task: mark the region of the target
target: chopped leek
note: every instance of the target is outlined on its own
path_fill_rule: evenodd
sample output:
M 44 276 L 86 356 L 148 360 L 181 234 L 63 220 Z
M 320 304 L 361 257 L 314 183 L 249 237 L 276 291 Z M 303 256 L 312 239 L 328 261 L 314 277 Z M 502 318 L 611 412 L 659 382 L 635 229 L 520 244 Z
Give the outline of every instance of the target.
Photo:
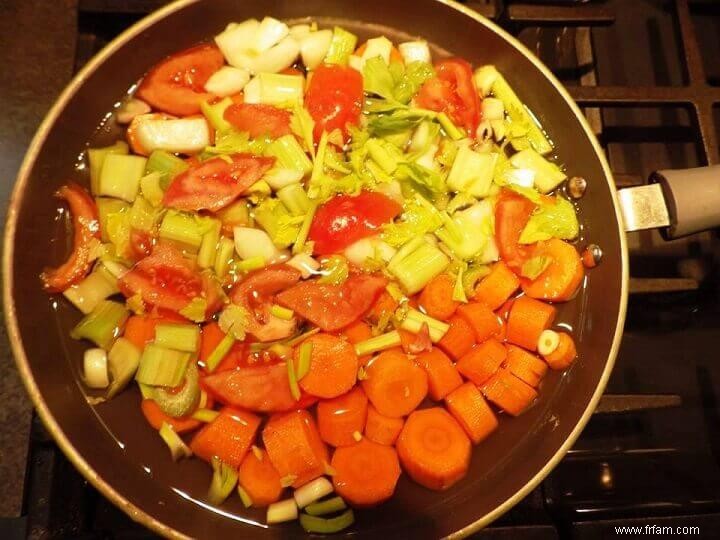
M 200 421 L 204 423 L 211 423 L 219 416 L 219 412 L 211 409 L 203 408 L 198 408 L 191 416 L 191 418 Z
M 145 347 L 141 356 L 139 366 L 136 375 L 136 380 L 140 383 L 152 386 L 163 386 L 174 387 L 179 385 L 182 381 L 191 358 L 191 354 L 186 352 L 178 351 L 162 347 L 150 342 Z
M 291 394 L 296 401 L 299 401 L 301 397 L 300 389 L 299 389 L 297 376 L 295 370 L 294 363 L 291 355 L 285 359 L 287 370 L 289 386 Z
M 203 238 L 203 229 L 194 215 L 172 210 L 166 213 L 160 225 L 159 232 L 160 238 L 166 240 L 179 244 L 180 247 L 189 251 L 195 253 L 201 245 Z
M 427 41 L 417 41 L 411 41 L 398 44 L 398 49 L 404 60 L 408 64 L 415 62 L 431 63 L 431 55 Z
M 177 461 L 183 457 L 188 457 L 192 456 L 192 452 L 190 449 L 175 431 L 169 423 L 163 422 L 159 432 L 159 434 L 168 447 L 170 451 L 173 461 Z
M 176 392 L 171 392 L 166 390 L 162 387 L 153 387 L 152 398 L 164 413 L 172 417 L 178 418 L 186 415 L 197 408 L 200 400 L 199 373 L 196 363 L 192 360 L 188 365 L 185 373 L 184 382 L 180 391 Z
M 140 182 L 145 170 L 147 159 L 141 156 L 118 154 L 107 154 L 103 162 L 98 184 L 98 195 L 118 198 L 130 202 L 134 201 L 139 190 Z
M 83 362 L 84 384 L 93 389 L 103 389 L 108 387 L 109 381 L 107 363 L 107 354 L 105 350 L 98 348 L 87 349 L 84 353 Z
M 340 285 L 345 282 L 349 275 L 349 267 L 345 257 L 338 255 L 332 255 L 325 259 L 320 270 L 321 277 L 318 279 L 318 283 L 322 283 L 336 285 Z
M 267 509 L 266 522 L 269 524 L 280 523 L 295 520 L 298 516 L 298 509 L 294 499 L 290 498 L 285 500 L 270 504 Z
M 159 346 L 186 352 L 197 352 L 200 341 L 200 330 L 198 326 L 193 324 L 171 323 L 162 323 L 155 326 L 155 338 L 154 343 Z
M 445 270 L 450 263 L 446 255 L 435 246 L 423 238 L 419 238 L 420 242 L 415 248 L 404 253 L 402 248 L 388 264 L 388 271 L 396 277 L 409 295 L 414 294 L 419 291 L 431 280 Z
M 160 186 L 160 182 L 162 177 L 161 173 L 156 171 L 147 174 L 140 179 L 140 190 L 143 197 L 153 206 L 157 207 L 161 205 L 164 196 L 164 192 Z
M 359 357 L 396 347 L 401 345 L 401 340 L 400 335 L 395 329 L 393 331 L 377 336 L 368 339 L 357 343 L 354 346 L 355 351 L 358 357 Z
M 340 27 L 336 26 L 333 30 L 333 34 L 327 54 L 325 58 L 325 63 L 334 64 L 347 65 L 349 57 L 355 49 L 357 42 L 357 36 L 347 31 Z
M 227 97 L 222 100 L 212 105 L 205 101 L 201 102 L 201 110 L 205 117 L 215 130 L 222 131 L 228 130 L 232 128 L 231 124 L 224 118 L 224 114 L 227 108 L 233 104 L 232 98 Z
M 112 154 L 121 154 L 126 155 L 130 151 L 127 143 L 123 141 L 116 141 L 113 145 L 101 148 L 89 148 L 87 151 L 90 168 L 91 192 L 94 196 L 99 194 L 99 183 L 102 167 L 106 156 Z
M 220 239 L 221 226 L 221 222 L 212 218 L 209 223 L 207 232 L 203 233 L 202 239 L 198 253 L 197 261 L 199 268 L 210 268 L 214 266 L 217 251 L 218 243 Z
M 481 154 L 466 147 L 461 147 L 458 151 L 447 179 L 447 187 L 453 191 L 466 193 L 474 197 L 483 197 L 487 196 L 493 179 L 495 166 L 498 154 L 494 153 L 486 154 Z
M 312 201 L 310 207 L 307 212 L 301 225 L 292 249 L 293 254 L 297 255 L 302 253 L 305 248 L 308 235 L 317 207 L 317 202 Z
M 306 341 L 301 344 L 299 348 L 298 359 L 298 364 L 296 377 L 299 382 L 309 371 L 311 362 L 313 346 L 312 342 Z
M 265 231 L 276 248 L 285 248 L 292 244 L 297 238 L 303 218 L 296 216 L 292 216 L 286 207 L 280 200 L 273 198 L 268 198 L 255 208 L 254 213 L 255 220 Z M 265 251 L 252 254 L 254 255 L 261 255 L 268 261 L 272 260 L 277 255 Z
M 285 168 L 303 172 L 304 175 L 308 174 L 313 168 L 312 162 L 298 142 L 294 135 L 289 134 L 278 138 L 271 143 L 265 150 L 266 155 L 275 157 L 280 165 Z
M 205 369 L 209 373 L 213 372 L 218 365 L 231 350 L 236 340 L 232 334 L 228 333 L 220 342 L 208 357 L 206 361 Z
M 270 309 L 270 313 L 274 316 L 284 320 L 291 320 L 294 316 L 294 311 L 279 305 L 273 304 Z
M 345 501 L 339 496 L 337 496 L 326 500 L 315 502 L 305 507 L 304 510 L 309 516 L 321 516 L 338 512 L 347 508 Z
M 554 163 L 549 161 L 533 149 L 526 149 L 517 153 L 510 158 L 510 162 L 512 166 L 518 169 L 528 169 L 534 171 L 534 186 L 542 193 L 548 193 L 554 189 L 567 178 L 566 174 Z
M 384 225 L 382 235 L 383 240 L 392 246 L 397 247 L 404 245 L 413 239 L 418 238 L 427 233 L 432 232 L 439 228 L 443 223 L 441 216 L 437 209 L 419 194 L 415 198 L 407 200 L 405 204 L 405 210 L 401 217 L 400 221 Z
M 406 314 L 401 323 L 401 328 L 414 333 L 419 333 L 424 323 L 428 325 L 429 332 L 431 341 L 435 343 L 439 341 L 445 334 L 449 328 L 448 324 L 428 316 L 414 309 L 409 309 Z
M 216 456 L 213 456 L 211 463 L 213 470 L 213 475 L 207 498 L 210 503 L 217 506 L 221 504 L 225 501 L 237 484 L 238 478 L 238 474 L 236 470 L 229 465 L 225 463 Z
M 97 304 L 93 311 L 84 317 L 73 329 L 70 334 L 73 339 L 87 339 L 93 342 L 100 347 L 106 350 L 109 348 L 115 338 L 119 336 L 129 316 L 129 312 L 123 304 L 107 300 L 103 300 Z
M 304 82 L 304 77 L 301 75 L 293 75 L 265 72 L 267 73 L 260 73 L 248 83 L 245 89 L 245 102 L 250 103 L 259 103 L 286 107 L 301 104 L 303 100 Z
M 112 346 L 108 354 L 108 366 L 111 377 L 111 382 L 107 395 L 108 399 L 113 397 L 125 388 L 135 374 L 138 367 L 141 353 L 139 349 L 131 342 L 123 337 L 119 337 Z
M 472 265 L 464 272 L 462 278 L 463 286 L 467 295 L 472 297 L 475 293 L 475 288 L 478 281 L 490 273 L 490 267 L 486 265 Z
M 311 533 L 330 534 L 339 532 L 351 526 L 354 522 L 354 514 L 352 509 L 348 509 L 337 517 L 331 518 L 322 518 L 302 513 L 299 517 L 300 523 L 304 530 Z
M 295 490 L 293 496 L 297 505 L 301 509 L 333 492 L 333 485 L 328 479 L 323 476 L 310 482 Z
M 250 315 L 246 309 L 236 304 L 229 304 L 222 311 L 218 319 L 218 323 L 223 332 L 232 334 L 234 338 L 241 341 L 245 339 L 245 335 Z
M 188 164 L 178 157 L 164 150 L 155 150 L 149 155 L 145 168 L 145 173 L 148 174 L 153 172 L 157 172 L 161 174 L 160 185 L 161 189 L 166 190 L 174 176 L 182 172 L 188 168 Z
M 214 266 L 214 271 L 217 277 L 221 279 L 224 278 L 228 271 L 229 265 L 233 257 L 235 249 L 235 243 L 230 238 L 222 237 L 218 243 Z
M 311 202 L 302 186 L 298 183 L 294 183 L 284 187 L 277 192 L 277 197 L 280 200 L 293 216 L 304 216 L 310 207 Z
M 87 314 L 94 310 L 97 305 L 103 300 L 119 292 L 117 284 L 117 279 L 102 263 L 94 271 L 81 281 L 65 290 L 62 294 L 77 307 L 83 314 Z

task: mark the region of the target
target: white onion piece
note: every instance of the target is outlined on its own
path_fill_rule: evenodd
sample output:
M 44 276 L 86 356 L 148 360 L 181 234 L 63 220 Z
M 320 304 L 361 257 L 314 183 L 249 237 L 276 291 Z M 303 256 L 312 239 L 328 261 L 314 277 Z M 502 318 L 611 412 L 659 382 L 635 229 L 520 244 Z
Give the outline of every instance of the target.
M 291 258 L 287 263 L 290 266 L 300 271 L 303 279 L 307 279 L 316 272 L 320 268 L 320 264 L 316 259 L 305 253 L 299 253 Z
M 247 68 L 250 69 L 254 58 L 248 53 L 248 45 L 254 42 L 255 37 L 260 24 L 256 19 L 250 19 L 238 24 L 232 23 L 220 34 L 215 37 L 215 42 L 229 64 L 235 67 Z
M 271 73 L 277 73 L 291 66 L 296 60 L 300 53 L 300 44 L 293 38 L 289 36 L 281 41 L 276 45 L 255 58 L 250 69 L 256 73 L 266 72 Z
M 360 239 L 346 247 L 343 253 L 350 263 L 361 266 L 369 259 L 377 257 L 386 262 L 393 258 L 396 252 L 395 248 L 383 241 L 377 236 Z
M 240 92 L 250 80 L 250 73 L 248 69 L 229 66 L 224 66 L 210 76 L 205 85 L 205 90 L 220 97 L 226 97 Z
M 210 132 L 206 119 L 199 117 L 168 119 L 149 118 L 138 122 L 136 136 L 142 148 L 149 153 L 155 150 L 164 150 L 174 153 L 193 153 L 202 151 L 205 147 L 210 145 Z
M 333 485 L 326 477 L 320 477 L 295 490 L 293 496 L 298 507 L 303 508 L 308 505 L 333 492 Z
M 281 254 L 275 246 L 268 234 L 264 231 L 259 229 L 244 227 L 237 227 L 233 228 L 235 248 L 241 259 L 245 260 L 255 257 L 262 257 L 268 263 L 272 261 Z
M 487 96 L 491 91 L 493 85 L 498 76 L 498 73 L 495 67 L 491 65 L 480 66 L 475 72 L 473 76 L 475 84 L 482 96 Z
M 298 516 L 298 509 L 294 499 L 288 499 L 270 504 L 267 509 L 266 522 L 269 524 L 278 523 L 295 520 Z
M 107 354 L 105 350 L 98 348 L 93 348 L 85 351 L 83 359 L 84 379 L 85 383 L 89 388 L 98 389 L 103 389 L 109 387 L 109 380 L 107 364 Z
M 257 29 L 253 48 L 255 52 L 261 54 L 277 44 L 289 34 L 289 29 L 286 24 L 272 17 L 265 17 L 260 23 Z
M 362 73 L 363 68 L 364 64 L 364 60 L 360 57 L 356 55 L 350 55 L 348 61 L 348 66 Z
M 491 97 L 487 97 L 481 101 L 482 116 L 483 120 L 491 121 L 492 120 L 502 120 L 504 117 L 504 107 L 502 101 L 496 98 Z
M 427 41 L 417 40 L 419 41 L 412 41 L 399 44 L 398 49 L 406 64 L 417 61 L 431 63 L 431 56 Z
M 390 61 L 390 57 L 393 46 L 392 42 L 387 38 L 381 35 L 381 37 L 369 39 L 367 42 L 365 51 L 363 53 L 362 57 L 364 61 L 375 57 L 380 56 L 387 65 Z
M 289 28 L 289 34 L 296 39 L 300 40 L 304 37 L 311 33 L 311 25 L 307 24 L 298 24 L 293 26 Z
M 303 63 L 308 69 L 312 70 L 319 66 L 323 61 L 329 49 L 333 34 L 331 30 L 322 30 L 310 33 L 301 39 L 300 53 Z
M 261 82 L 259 78 L 255 77 L 248 82 L 244 88 L 244 102 L 251 104 L 256 104 L 261 102 L 262 90 L 262 86 Z

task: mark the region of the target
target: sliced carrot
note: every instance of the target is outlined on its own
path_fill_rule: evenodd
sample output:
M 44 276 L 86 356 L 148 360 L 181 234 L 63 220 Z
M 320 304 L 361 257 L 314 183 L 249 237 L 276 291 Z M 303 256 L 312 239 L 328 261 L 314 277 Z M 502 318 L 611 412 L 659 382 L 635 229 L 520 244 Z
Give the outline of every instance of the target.
M 368 404 L 367 416 L 364 433 L 365 437 L 379 444 L 390 445 L 394 444 L 402 429 L 405 421 L 401 418 L 393 418 L 380 414 L 372 404 Z
M 257 448 L 255 450 L 248 452 L 240 465 L 238 472 L 238 480 L 240 485 L 249 496 L 254 507 L 263 507 L 278 501 L 282 493 L 281 477 L 273 466 L 265 450 Z
M 446 353 L 455 360 L 459 359 L 471 349 L 475 341 L 475 336 L 473 330 L 463 317 L 455 315 L 449 319 L 449 329 L 437 344 Z
M 281 477 L 297 488 L 314 479 L 324 474 L 328 460 L 328 451 L 320 436 L 314 421 L 310 413 L 304 410 L 299 410 L 271 417 L 262 432 L 262 439 L 270 461 Z
M 476 342 L 481 343 L 490 338 L 499 334 L 502 327 L 500 319 L 490 308 L 483 304 L 476 302 L 461 305 L 458 309 L 458 314 L 465 319 L 473 330 Z
M 536 388 L 547 372 L 548 366 L 546 363 L 535 355 L 521 348 L 511 344 L 507 344 L 507 357 L 505 363 L 505 367 L 514 375 L 532 387 Z
M 564 332 L 558 332 L 559 338 L 559 344 L 554 352 L 544 357 L 549 366 L 555 370 L 561 370 L 566 368 L 574 361 L 577 356 L 577 350 L 573 338 L 568 334 Z
M 353 434 L 362 432 L 365 425 L 367 415 L 368 399 L 361 387 L 357 386 L 347 393 L 332 399 L 320 401 L 317 406 L 317 421 L 320 435 L 325 442 L 336 447 L 353 445 L 356 441 Z
M 448 410 L 464 429 L 475 445 L 484 439 L 497 428 L 498 422 L 491 408 L 482 395 L 476 385 L 470 382 L 466 382 L 448 395 L 445 399 Z
M 398 62 L 403 63 L 403 58 L 401 54 L 397 48 L 393 46 L 390 53 L 390 62 Z M 358 47 L 354 53 L 357 56 L 362 56 L 365 51 L 367 47 L 367 41 Z
M 575 247 L 559 239 L 553 239 L 538 243 L 533 253 L 534 256 L 549 257 L 550 265 L 535 280 L 522 279 L 521 283 L 524 293 L 531 297 L 551 301 L 567 301 L 574 295 L 584 277 L 584 268 L 579 255 Z
M 309 371 L 299 382 L 300 387 L 309 394 L 322 398 L 333 398 L 348 392 L 356 382 L 359 364 L 358 358 L 352 345 L 338 336 L 320 333 L 310 337 L 304 343 L 312 344 L 312 350 Z M 294 355 L 296 368 L 298 364 L 300 347 L 296 347 Z
M 367 319 L 375 323 L 382 319 L 385 319 L 393 314 L 400 304 L 385 290 L 384 290 L 367 313 Z
M 517 416 L 523 412 L 534 400 L 537 396 L 537 392 L 531 387 L 504 368 L 500 368 L 480 389 L 486 398 L 513 416 Z
M 414 411 L 408 418 L 398 439 L 397 450 L 403 468 L 414 481 L 430 489 L 441 490 L 449 488 L 466 474 L 469 466 L 471 450 L 470 440 L 460 425 L 444 408 L 436 407 Z
M 415 360 L 426 372 L 428 376 L 428 388 L 430 397 L 434 400 L 439 401 L 462 384 L 462 379 L 455 366 L 447 355 L 438 348 L 434 347 L 429 351 L 425 352 L 417 356 Z
M 457 363 L 457 370 L 465 377 L 477 385 L 481 385 L 487 381 L 500 367 L 506 358 L 507 351 L 504 345 L 495 338 L 491 338 L 474 348 L 460 359 Z
M 453 280 L 449 274 L 440 274 L 427 283 L 420 295 L 419 300 L 419 304 L 429 316 L 445 321 L 453 315 L 458 307 L 459 303 L 452 298 L 453 294 L 454 284 Z
M 190 447 L 194 454 L 209 463 L 213 456 L 217 456 L 224 462 L 237 469 L 242 461 L 246 453 L 254 441 L 257 430 L 260 424 L 260 417 L 240 409 L 229 407 L 224 407 L 213 421 L 207 424 L 195 435 L 190 443 Z
M 486 305 L 492 310 L 496 310 L 502 306 L 520 286 L 520 280 L 512 270 L 502 261 L 498 261 L 492 268 L 490 273 L 477 285 L 473 299 Z
M 541 333 L 552 325 L 556 314 L 556 309 L 547 303 L 525 296 L 521 296 L 515 300 L 509 312 L 507 328 L 507 341 L 532 351 L 537 350 L 538 341 Z
M 363 388 L 368 397 L 377 410 L 384 415 L 392 417 L 401 417 L 407 415 L 416 408 L 426 396 L 428 388 L 427 376 L 424 370 L 418 366 L 404 354 L 393 351 L 385 351 L 373 359 L 366 368 L 367 378 L 362 381 Z
M 184 433 L 198 428 L 203 423 L 188 416 L 178 418 L 172 417 L 163 412 L 157 403 L 151 399 L 144 399 L 141 403 L 141 409 L 147 421 L 154 429 L 159 430 L 164 422 L 168 423 L 176 433 Z
M 154 340 L 155 334 L 155 328 L 161 319 L 144 316 L 134 315 L 127 320 L 124 331 L 123 336 L 139 349 L 142 351 L 147 343 Z
M 360 319 L 342 330 L 342 333 L 352 345 L 368 339 L 372 337 L 372 329 L 370 325 Z M 366 355 L 358 358 L 359 364 L 364 367 L 371 358 L 371 355 Z
M 392 446 L 382 445 L 366 439 L 362 440 L 352 445 L 339 448 L 334 453 L 331 464 L 334 471 L 332 479 L 336 492 L 354 506 L 365 507 L 378 504 L 390 498 L 393 494 L 401 472 L 398 457 L 396 451 Z

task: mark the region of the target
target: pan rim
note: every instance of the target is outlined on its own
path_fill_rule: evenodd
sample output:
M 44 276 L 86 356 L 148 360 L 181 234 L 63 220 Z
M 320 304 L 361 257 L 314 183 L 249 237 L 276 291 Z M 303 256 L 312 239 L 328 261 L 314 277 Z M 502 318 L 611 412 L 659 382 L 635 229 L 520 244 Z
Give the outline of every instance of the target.
M 117 50 L 165 17 L 202 0 L 176 0 L 145 17 L 120 34 L 90 60 L 71 80 L 49 110 L 33 138 L 22 162 L 9 202 L 6 221 L 2 264 L 3 282 L 2 286 L 4 315 L 14 359 L 24 385 L 44 425 L 63 452 L 82 475 L 102 494 L 131 518 L 156 533 L 169 538 L 190 538 L 141 509 L 123 496 L 93 469 L 65 434 L 45 402 L 33 377 L 20 335 L 17 317 L 12 295 L 14 280 L 13 271 L 14 245 L 19 209 L 24 198 L 30 172 L 49 133 L 63 109 L 89 76 Z M 612 198 L 619 235 L 621 282 L 619 311 L 612 343 L 602 374 L 585 410 L 568 437 L 539 471 L 511 496 L 489 512 L 447 537 L 453 539 L 464 538 L 487 525 L 512 508 L 540 483 L 555 467 L 575 442 L 592 415 L 605 388 L 613 368 L 619 348 L 626 315 L 628 292 L 629 266 L 626 236 L 622 227 L 622 220 L 617 193 L 608 162 L 586 119 L 568 92 L 547 67 L 518 40 L 493 22 L 454 0 L 434 0 L 440 4 L 455 10 L 479 23 L 498 35 L 523 56 L 548 80 L 570 108 L 592 146 L 599 161 Z

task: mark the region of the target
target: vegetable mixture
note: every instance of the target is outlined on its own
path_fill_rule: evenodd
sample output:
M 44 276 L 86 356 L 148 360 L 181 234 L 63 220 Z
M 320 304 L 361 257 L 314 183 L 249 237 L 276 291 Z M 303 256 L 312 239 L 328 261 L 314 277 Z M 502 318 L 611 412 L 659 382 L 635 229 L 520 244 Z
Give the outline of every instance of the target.
M 331 533 L 353 524 L 353 508 L 377 505 L 391 497 L 402 472 L 427 489 L 444 490 L 461 480 L 468 470 L 472 448 L 497 430 L 499 414 L 520 415 L 535 401 L 547 369 L 565 370 L 577 356 L 572 335 L 552 328 L 558 302 L 570 301 L 584 277 L 584 268 L 573 244 L 580 229 L 573 204 L 559 192 L 567 174 L 549 158 L 554 145 L 500 73 L 491 64 L 474 69 L 462 58 L 433 59 L 423 40 L 396 44 L 381 35 L 359 46 L 355 35 L 341 28 L 319 29 L 314 23 L 292 26 L 270 17 L 231 24 L 211 42 L 177 53 L 153 67 L 115 116 L 127 125 L 126 141 L 88 150 L 90 190 L 71 182 L 56 193 L 68 204 L 74 227 L 72 253 L 64 264 L 40 276 L 48 292 L 61 293 L 84 314 L 71 336 L 95 344 L 84 355 L 84 383 L 109 400 L 134 380 L 142 394 L 141 411 L 177 460 L 195 456 L 213 468 L 207 500 L 217 506 L 235 491 L 246 506 L 267 507 L 268 524 L 297 519 L 307 531 Z

